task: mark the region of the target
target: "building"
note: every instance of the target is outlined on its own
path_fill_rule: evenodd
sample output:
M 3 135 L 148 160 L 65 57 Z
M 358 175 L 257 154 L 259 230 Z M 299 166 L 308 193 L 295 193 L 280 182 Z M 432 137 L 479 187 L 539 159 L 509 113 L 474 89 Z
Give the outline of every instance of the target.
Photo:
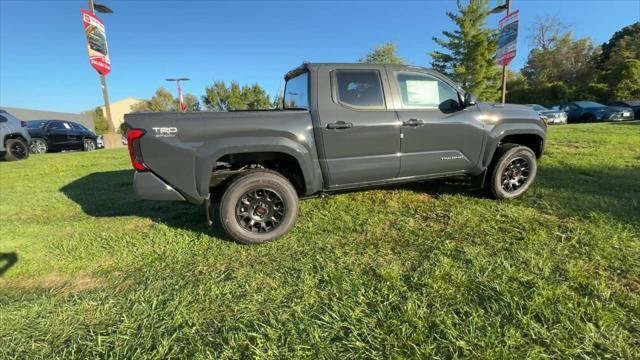
M 139 103 L 143 102 L 143 100 L 137 99 L 132 97 L 128 97 L 121 100 L 110 104 L 111 114 L 114 125 L 116 130 L 117 130 L 124 121 L 124 115 L 132 112 L 131 107 Z M 101 108 L 106 120 L 106 113 L 105 108 L 103 105 Z
M 93 116 L 89 114 L 83 114 L 67 113 L 36 110 L 20 108 L 16 108 L 1 106 L 0 108 L 6 111 L 19 119 L 24 121 L 37 120 L 61 120 L 73 122 L 81 124 L 95 132 L 95 126 Z

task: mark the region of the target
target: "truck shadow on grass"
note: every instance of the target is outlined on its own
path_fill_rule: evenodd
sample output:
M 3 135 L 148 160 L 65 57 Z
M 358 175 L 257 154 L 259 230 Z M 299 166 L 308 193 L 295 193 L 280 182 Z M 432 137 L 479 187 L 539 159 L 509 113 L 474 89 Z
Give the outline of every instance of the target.
M 587 217 L 594 212 L 604 213 L 622 223 L 635 224 L 640 223 L 640 190 L 631 184 L 640 177 L 640 168 L 603 171 L 590 171 L 568 168 L 552 168 L 542 167 L 534 187 L 539 189 L 534 196 L 530 195 L 521 200 L 523 205 L 535 208 L 543 208 L 562 217 Z M 79 205 L 86 214 L 96 217 L 108 217 L 131 216 L 143 217 L 168 226 L 208 235 L 230 242 L 230 237 L 225 234 L 215 215 L 213 227 L 207 227 L 204 207 L 182 202 L 148 201 L 138 199 L 132 188 L 133 169 L 92 173 L 66 185 L 59 190 Z M 480 198 L 487 197 L 482 191 L 472 187 L 469 182 L 456 179 L 448 179 L 412 184 L 381 187 L 385 189 L 404 189 L 437 197 L 443 194 L 459 194 Z
M 168 226 L 208 235 L 224 240 L 231 241 L 223 230 L 215 213 L 212 215 L 214 222 L 211 227 L 207 227 L 205 211 L 203 207 L 184 202 L 152 201 L 140 200 L 134 192 L 132 185 L 133 170 L 120 170 L 91 173 L 64 186 L 59 190 L 82 208 L 83 212 L 90 216 L 97 217 L 110 217 L 133 216 L 147 218 L 157 223 L 161 223 Z M 382 187 L 389 189 L 404 189 L 431 194 L 435 196 L 445 193 L 449 194 L 464 193 L 474 197 L 474 191 L 456 181 L 431 181 L 433 182 L 406 185 L 388 186 Z
M 184 202 L 148 201 L 139 199 L 132 189 L 133 170 L 121 170 L 92 173 L 61 187 L 60 191 L 73 201 L 78 204 L 87 215 L 95 217 L 109 217 L 132 216 L 147 218 L 157 223 L 164 224 L 168 226 L 217 237 L 224 240 L 229 240 L 219 224 L 214 222 L 211 228 L 207 226 L 204 207 Z

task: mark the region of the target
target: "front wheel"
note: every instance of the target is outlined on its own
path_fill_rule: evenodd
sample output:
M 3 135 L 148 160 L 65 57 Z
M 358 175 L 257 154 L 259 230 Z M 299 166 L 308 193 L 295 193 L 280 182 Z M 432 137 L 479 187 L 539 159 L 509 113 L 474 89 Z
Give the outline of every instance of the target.
M 219 215 L 221 224 L 229 236 L 242 244 L 258 244 L 268 242 L 279 238 L 289 232 L 295 224 L 298 216 L 298 197 L 295 189 L 287 179 L 278 173 L 270 170 L 254 170 L 238 176 L 232 180 L 225 190 L 221 198 Z
M 94 151 L 96 148 L 96 144 L 95 140 L 91 139 L 84 139 L 83 142 L 83 151 Z
M 44 139 L 38 138 L 33 138 L 30 147 L 30 152 L 33 154 L 43 154 L 47 152 L 48 151 L 48 147 L 47 143 Z
M 486 184 L 487 189 L 492 197 L 496 199 L 511 199 L 519 197 L 525 193 L 534 181 L 537 173 L 537 160 L 535 155 L 531 149 L 527 147 L 514 144 L 506 144 L 499 147 L 496 154 L 496 159 L 490 168 L 489 177 Z

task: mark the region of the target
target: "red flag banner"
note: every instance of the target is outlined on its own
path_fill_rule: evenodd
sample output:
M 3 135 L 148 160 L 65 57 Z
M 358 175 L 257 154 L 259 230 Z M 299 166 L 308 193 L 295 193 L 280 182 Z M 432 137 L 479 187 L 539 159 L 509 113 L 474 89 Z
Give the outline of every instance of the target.
M 107 75 L 111 70 L 110 62 L 104 24 L 103 25 L 102 21 L 89 11 L 82 9 L 82 14 L 83 24 L 87 40 L 87 46 L 90 64 L 102 75 Z
M 496 54 L 496 63 L 503 66 L 507 65 L 516 57 L 516 51 L 518 28 L 518 20 L 519 10 L 508 15 L 499 21 L 499 27 L 500 32 L 498 40 L 498 48 Z

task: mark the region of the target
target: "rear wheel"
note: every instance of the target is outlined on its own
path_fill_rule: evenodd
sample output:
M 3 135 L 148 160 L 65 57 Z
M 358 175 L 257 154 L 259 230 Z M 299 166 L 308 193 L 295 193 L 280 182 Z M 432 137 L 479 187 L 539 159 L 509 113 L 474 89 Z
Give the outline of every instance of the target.
M 585 113 L 581 118 L 582 121 L 587 122 L 592 122 L 596 120 L 596 117 L 591 113 Z
M 487 180 L 486 187 L 492 197 L 496 199 L 512 199 L 522 196 L 528 189 L 534 181 L 537 173 L 537 160 L 535 155 L 531 149 L 527 147 L 515 144 L 504 144 L 498 149 Z
M 221 223 L 227 234 L 237 241 L 244 244 L 259 244 L 277 239 L 289 232 L 295 224 L 298 214 L 298 197 L 295 189 L 287 179 L 278 173 L 270 170 L 256 170 L 239 175 L 230 182 L 221 197 L 219 214 Z
M 96 148 L 96 142 L 92 139 L 88 138 L 83 140 L 83 151 L 94 151 Z
M 29 157 L 29 152 L 27 144 L 24 140 L 19 138 L 9 139 L 5 141 L 5 147 L 6 151 L 4 157 L 6 161 L 12 161 L 23 160 Z
M 44 139 L 38 138 L 33 138 L 30 147 L 30 152 L 33 154 L 42 154 L 47 152 L 48 151 L 48 147 L 47 143 Z

